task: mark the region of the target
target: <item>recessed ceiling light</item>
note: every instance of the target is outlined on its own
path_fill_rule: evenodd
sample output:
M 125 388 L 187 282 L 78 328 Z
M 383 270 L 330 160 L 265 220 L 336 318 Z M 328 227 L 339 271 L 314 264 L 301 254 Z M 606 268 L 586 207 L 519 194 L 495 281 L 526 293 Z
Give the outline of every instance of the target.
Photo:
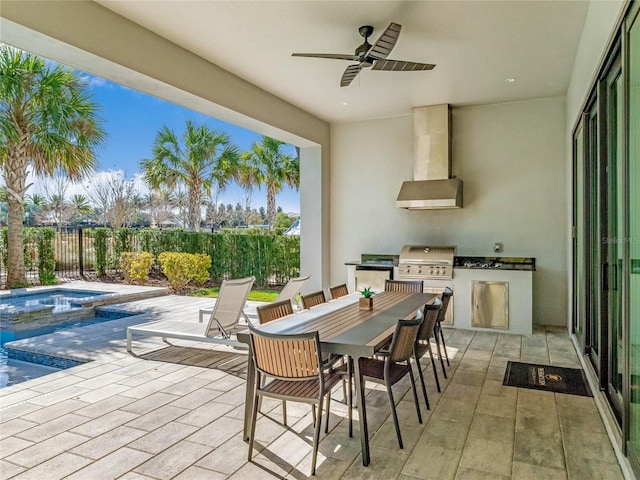
M 341 101 L 340 104 L 342 106 L 347 106 L 348 104 L 349 103 L 345 101 Z
M 507 83 L 513 83 L 515 82 L 515 78 L 508 77 L 510 78 L 505 78 L 504 82 L 505 81 Z

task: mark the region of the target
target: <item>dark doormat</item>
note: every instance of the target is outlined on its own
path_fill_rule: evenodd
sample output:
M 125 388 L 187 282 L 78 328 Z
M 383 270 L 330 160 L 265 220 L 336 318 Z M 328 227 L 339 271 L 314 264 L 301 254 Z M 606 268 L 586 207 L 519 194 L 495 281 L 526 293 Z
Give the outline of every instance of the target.
M 558 393 L 563 393 L 584 396 L 593 396 L 591 392 L 587 381 L 581 369 L 568 368 L 544 365 L 540 365 L 509 361 L 506 370 L 503 385 L 534 389 Z

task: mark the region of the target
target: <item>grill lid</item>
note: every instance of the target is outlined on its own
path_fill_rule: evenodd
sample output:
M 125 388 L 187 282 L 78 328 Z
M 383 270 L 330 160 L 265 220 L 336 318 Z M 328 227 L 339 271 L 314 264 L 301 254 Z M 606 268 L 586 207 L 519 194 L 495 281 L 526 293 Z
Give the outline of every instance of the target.
M 406 264 L 433 265 L 453 265 L 454 256 L 456 250 L 456 246 L 436 246 L 438 247 L 421 245 L 404 245 L 400 253 L 399 264 Z

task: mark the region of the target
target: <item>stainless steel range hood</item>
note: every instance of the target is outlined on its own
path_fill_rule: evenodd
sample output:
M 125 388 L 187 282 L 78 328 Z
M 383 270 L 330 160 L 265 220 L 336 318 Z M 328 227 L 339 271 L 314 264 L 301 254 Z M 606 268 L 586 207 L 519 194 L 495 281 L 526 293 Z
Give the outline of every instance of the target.
M 397 207 L 411 209 L 433 209 L 462 208 L 463 198 L 463 182 L 459 179 L 451 177 L 451 161 L 450 110 L 447 104 L 414 108 L 414 181 L 404 181 L 397 198 Z

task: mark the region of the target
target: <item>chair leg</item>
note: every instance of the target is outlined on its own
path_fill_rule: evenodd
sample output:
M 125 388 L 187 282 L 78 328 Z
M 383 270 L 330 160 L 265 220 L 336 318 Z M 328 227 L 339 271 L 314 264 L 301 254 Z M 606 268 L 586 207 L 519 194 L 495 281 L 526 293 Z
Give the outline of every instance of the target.
M 315 427 L 317 419 L 316 412 L 316 408 L 315 404 L 312 404 L 312 422 Z
M 343 377 L 342 381 L 343 399 L 346 404 L 348 400 L 347 398 L 346 383 L 346 382 L 344 378 Z
M 347 373 L 348 371 L 348 409 L 349 431 L 349 437 L 351 438 L 353 435 L 353 373 L 351 370 L 351 362 L 348 362 Z
M 326 403 L 327 403 L 326 410 L 326 415 L 325 430 L 325 434 L 328 434 L 329 428 L 330 407 L 330 405 L 331 397 L 330 392 L 328 393 Z
M 444 349 L 447 365 L 450 366 L 450 364 L 444 336 L 442 327 L 439 324 L 439 329 L 440 335 Z
M 416 386 L 414 377 L 410 362 L 409 363 L 409 374 L 411 382 L 417 414 L 418 418 L 420 424 L 422 424 L 422 419 L 418 398 Z
M 258 408 L 259 401 L 259 397 L 257 394 L 254 399 L 251 424 L 250 429 L 249 441 L 248 456 L 248 461 L 250 462 L 252 458 L 252 453 L 254 442 Z
M 286 405 L 286 401 L 283 400 L 282 403 L 283 420 L 283 424 L 286 428 L 287 424 Z
M 395 406 L 395 402 L 393 396 L 391 386 L 387 381 L 387 391 L 388 395 L 393 419 L 398 441 L 399 447 L 401 449 L 403 449 L 403 444 L 397 414 Z
M 423 377 L 423 373 L 421 367 L 418 356 L 414 354 L 415 361 L 418 368 L 418 372 L 421 383 L 421 384 L 423 395 L 427 409 L 430 410 L 430 406 L 427 393 L 425 382 Z
M 440 384 L 435 361 L 433 353 L 431 348 L 431 344 L 429 340 L 428 343 L 428 349 L 435 380 L 437 388 L 437 390 L 440 394 L 441 388 Z
M 443 372 L 444 378 L 447 379 L 447 375 L 442 355 L 441 354 L 440 341 L 437 332 L 434 336 L 435 338 L 437 350 L 438 357 L 440 361 L 442 370 Z
M 320 397 L 318 407 L 318 418 L 315 423 L 314 438 L 313 442 L 312 465 L 312 470 L 310 474 L 315 475 L 317 456 L 321 425 L 322 412 L 323 406 L 323 402 L 322 397 Z M 315 404 L 314 406 L 314 412 L 315 410 Z

